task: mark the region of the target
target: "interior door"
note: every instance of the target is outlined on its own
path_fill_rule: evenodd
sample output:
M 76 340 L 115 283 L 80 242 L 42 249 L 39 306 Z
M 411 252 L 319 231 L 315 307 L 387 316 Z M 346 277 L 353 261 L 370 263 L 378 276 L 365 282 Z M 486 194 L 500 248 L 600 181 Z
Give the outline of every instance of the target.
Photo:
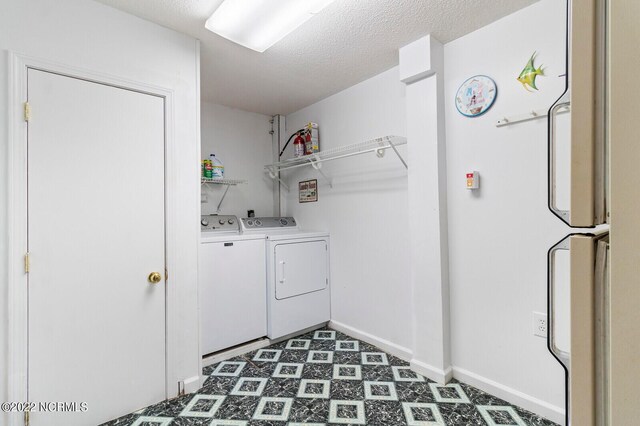
M 31 262 L 28 277 L 28 398 L 33 403 L 54 401 L 86 404 L 86 411 L 79 404 L 77 412 L 31 413 L 31 425 L 95 425 L 165 399 L 165 329 L 164 98 L 34 69 L 28 69 L 28 100 L 32 112 L 28 127 L 28 247 Z M 159 272 L 159 281 L 154 284 L 150 276 L 152 272 Z
M 326 258 L 327 254 L 327 241 L 320 240 L 318 241 L 311 241 L 279 244 L 275 246 L 276 280 L 276 299 L 280 300 L 321 290 L 326 288 L 328 284 L 328 279 Z

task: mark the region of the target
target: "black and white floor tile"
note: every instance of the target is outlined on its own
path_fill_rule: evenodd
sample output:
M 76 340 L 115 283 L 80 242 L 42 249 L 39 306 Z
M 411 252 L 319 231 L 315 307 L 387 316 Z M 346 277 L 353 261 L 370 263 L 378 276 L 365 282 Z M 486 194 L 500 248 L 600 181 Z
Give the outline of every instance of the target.
M 436 425 L 551 426 L 555 424 L 463 383 L 455 382 L 441 386 L 413 372 L 405 362 L 373 346 L 331 329 L 325 328 L 204 368 L 204 374 L 208 377 L 203 387 L 196 393 L 163 402 L 107 423 L 102 426 L 335 426 L 339 425 L 422 426 Z

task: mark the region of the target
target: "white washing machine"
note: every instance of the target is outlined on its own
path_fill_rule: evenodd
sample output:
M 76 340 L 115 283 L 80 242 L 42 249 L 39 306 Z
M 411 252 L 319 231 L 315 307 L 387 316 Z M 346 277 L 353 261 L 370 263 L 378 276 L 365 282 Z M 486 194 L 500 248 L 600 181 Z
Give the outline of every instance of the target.
M 330 277 L 329 268 L 330 238 L 328 232 L 314 232 L 301 230 L 293 217 L 261 217 L 257 218 L 242 218 L 241 223 L 243 235 L 266 234 L 267 288 L 267 320 L 268 326 L 267 335 L 271 340 L 298 332 L 307 328 L 328 322 L 330 318 Z
M 241 234 L 237 216 L 210 215 L 201 217 L 201 241 L 199 257 L 199 289 L 201 336 L 201 354 L 205 355 L 235 346 L 267 335 L 267 315 L 265 247 L 265 235 L 259 233 Z

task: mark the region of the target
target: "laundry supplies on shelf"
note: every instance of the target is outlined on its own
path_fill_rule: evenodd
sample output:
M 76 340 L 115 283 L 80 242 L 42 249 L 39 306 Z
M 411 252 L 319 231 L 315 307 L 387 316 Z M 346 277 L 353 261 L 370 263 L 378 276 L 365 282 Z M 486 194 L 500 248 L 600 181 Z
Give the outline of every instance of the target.
M 210 177 L 216 179 L 220 179 L 224 178 L 224 166 L 220 159 L 215 156 L 215 154 L 210 154 L 210 160 L 212 172 Z

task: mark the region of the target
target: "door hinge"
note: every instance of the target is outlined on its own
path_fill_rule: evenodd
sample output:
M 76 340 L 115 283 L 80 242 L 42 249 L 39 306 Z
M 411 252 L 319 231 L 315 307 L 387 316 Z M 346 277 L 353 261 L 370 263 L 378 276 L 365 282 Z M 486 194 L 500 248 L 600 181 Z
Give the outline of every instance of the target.
M 30 271 L 30 254 L 27 252 L 24 257 L 24 267 L 25 273 L 29 273 Z
M 31 108 L 29 102 L 25 102 L 24 105 L 24 121 L 26 122 L 30 122 L 31 118 Z
M 30 426 L 30 413 L 29 411 L 25 411 L 24 416 L 24 420 L 25 426 Z

